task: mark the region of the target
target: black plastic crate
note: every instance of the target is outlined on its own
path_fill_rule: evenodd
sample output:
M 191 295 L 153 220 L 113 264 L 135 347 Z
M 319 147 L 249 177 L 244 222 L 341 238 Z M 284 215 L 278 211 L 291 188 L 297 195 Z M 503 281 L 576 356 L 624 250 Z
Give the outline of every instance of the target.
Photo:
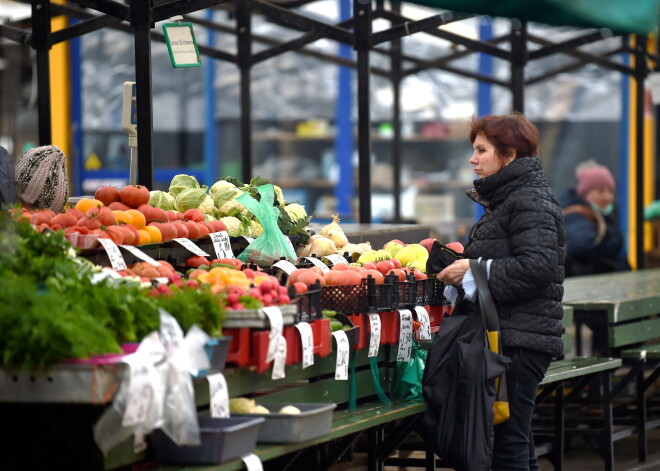
M 376 284 L 375 280 L 370 276 L 366 279 L 362 280 L 362 284 L 366 287 L 366 291 L 367 301 L 366 299 L 367 310 L 361 312 L 377 312 L 392 311 L 394 304 L 393 285 L 387 278 L 383 284 Z
M 396 309 L 414 306 L 416 302 L 416 289 L 414 275 L 409 275 L 405 281 L 401 281 L 397 279 L 394 279 L 393 284 L 393 309 Z
M 450 304 L 449 300 L 444 296 L 444 291 L 445 287 L 444 283 L 434 278 L 432 278 L 433 284 L 431 300 L 430 305 L 446 305 Z
M 321 296 L 321 302 L 322 308 L 348 314 L 355 313 L 360 313 L 367 312 L 367 285 L 327 285 L 322 287 Z
M 293 287 L 289 287 L 290 296 L 297 308 L 297 314 L 298 322 L 310 322 L 322 318 L 321 287 L 320 283 L 318 281 L 308 288 L 308 291 L 299 295 L 295 295 L 295 290 Z
M 423 306 L 431 304 L 434 298 L 434 278 L 429 278 L 427 279 L 415 279 L 415 305 Z

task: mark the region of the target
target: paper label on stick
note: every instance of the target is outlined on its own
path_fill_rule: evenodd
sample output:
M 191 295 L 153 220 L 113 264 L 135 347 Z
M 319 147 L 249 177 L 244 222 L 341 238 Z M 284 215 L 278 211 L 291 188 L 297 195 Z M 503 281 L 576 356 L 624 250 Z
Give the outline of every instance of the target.
M 313 335 L 311 327 L 309 323 L 305 322 L 299 322 L 296 326 L 300 334 L 301 339 L 302 353 L 302 368 L 304 369 L 314 364 L 313 339 Z
M 266 356 L 266 363 L 273 361 L 277 348 L 277 339 L 283 334 L 283 318 L 281 310 L 276 306 L 262 307 L 262 309 L 270 321 L 271 329 L 269 335 L 269 344 Z
M 336 353 L 337 357 L 336 361 L 335 380 L 348 380 L 349 354 L 349 347 L 350 347 L 348 338 L 346 334 L 343 330 L 331 332 L 335 339 L 337 348 Z
M 211 417 L 218 418 L 223 418 L 230 417 L 229 404 L 228 389 L 225 377 L 222 373 L 217 373 L 212 375 L 206 376 L 209 384 L 210 410 Z
M 231 247 L 230 237 L 226 231 L 221 231 L 210 234 L 211 239 L 213 244 L 216 255 L 216 257 L 220 259 L 225 258 L 235 258 Z
M 285 378 L 285 368 L 287 352 L 287 343 L 285 337 L 281 334 L 276 341 L 276 347 L 271 376 L 271 379 L 276 380 Z
M 138 248 L 134 246 L 128 245 L 120 245 L 120 247 L 132 254 L 137 258 L 150 264 L 153 266 L 159 266 L 162 265 L 150 256 Z
M 419 339 L 422 340 L 431 340 L 431 331 L 430 320 L 427 310 L 422 306 L 416 306 L 415 309 L 417 316 L 418 321 L 422 324 L 418 331 Z
M 397 356 L 397 361 L 401 361 L 406 362 L 410 361 L 412 346 L 412 314 L 410 310 L 405 309 L 399 310 L 400 318 L 400 329 L 399 346 Z
M 174 238 L 173 240 L 194 254 L 200 256 L 209 257 L 210 255 L 195 244 L 190 240 L 186 238 Z
M 374 357 L 378 355 L 381 333 L 381 320 L 379 314 L 373 313 L 369 314 L 370 328 L 370 337 L 369 346 L 368 357 Z
M 118 271 L 125 270 L 127 266 L 119 249 L 115 242 L 108 238 L 99 238 L 98 241 L 103 247 L 109 259 L 111 265 L 114 270 Z
M 244 463 L 246 467 L 247 471 L 263 471 L 263 465 L 261 461 L 257 455 L 251 453 L 243 456 L 241 458 Z

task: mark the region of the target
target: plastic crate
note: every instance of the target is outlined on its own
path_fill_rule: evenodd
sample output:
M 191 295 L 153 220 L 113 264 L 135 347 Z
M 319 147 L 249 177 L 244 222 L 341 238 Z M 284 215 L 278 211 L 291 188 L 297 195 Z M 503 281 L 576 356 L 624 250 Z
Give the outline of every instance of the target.
M 393 280 L 393 300 L 392 309 L 408 308 L 415 305 L 416 301 L 416 287 L 414 275 L 409 275 L 405 281 L 401 281 L 397 279 Z
M 360 341 L 361 330 L 359 326 L 355 326 L 349 316 L 339 313 L 337 313 L 335 317 L 338 320 L 345 326 L 349 326 L 349 328 L 343 330 L 346 334 L 349 344 L 349 346 L 353 347 L 359 345 Z M 332 344 L 332 351 L 336 351 L 336 341 L 333 335 L 331 340 Z
M 322 318 L 321 287 L 320 283 L 317 282 L 310 287 L 309 287 L 308 291 L 299 295 L 295 296 L 295 290 L 293 287 L 289 287 L 290 296 L 293 304 L 297 307 L 297 322 L 310 322 Z
M 250 328 L 237 328 L 233 329 L 225 328 L 223 331 L 226 337 L 231 337 L 226 358 L 226 363 L 241 366 L 248 366 L 250 361 L 251 341 Z
M 445 286 L 444 283 L 432 277 L 433 284 L 432 293 L 431 299 L 429 304 L 434 305 L 445 305 L 450 304 L 448 300 L 444 295 L 444 290 Z
M 240 417 L 222 418 L 200 417 L 199 420 L 201 440 L 201 446 L 180 446 L 171 440 L 169 436 L 159 429 L 153 432 L 152 441 L 157 461 L 170 464 L 218 464 L 233 460 L 253 451 L 255 447 L 260 427 L 265 421 L 263 417 Z
M 260 428 L 257 441 L 264 443 L 295 443 L 322 437 L 331 431 L 333 415 L 336 404 L 332 403 L 304 403 L 280 404 L 266 403 L 261 405 L 269 410 L 270 414 L 258 414 L 266 420 Z M 283 414 L 278 411 L 285 405 L 292 405 L 300 409 L 300 414 Z M 235 416 L 244 416 L 239 413 Z
M 432 277 L 427 279 L 419 279 L 415 280 L 415 305 L 422 306 L 430 305 L 434 298 L 434 283 L 435 281 Z
M 366 290 L 366 285 L 348 285 L 344 286 L 338 285 L 322 286 L 321 297 L 321 308 L 343 313 L 357 313 L 366 312 L 367 305 Z

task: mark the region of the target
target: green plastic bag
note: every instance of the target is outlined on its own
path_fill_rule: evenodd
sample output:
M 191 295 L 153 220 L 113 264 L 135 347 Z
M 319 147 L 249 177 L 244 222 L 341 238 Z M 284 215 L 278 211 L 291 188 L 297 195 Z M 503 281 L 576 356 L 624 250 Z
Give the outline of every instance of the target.
M 272 184 L 265 184 L 256 188 L 260 196 L 260 201 L 256 200 L 246 192 L 235 199 L 253 213 L 263 227 L 263 233 L 253 241 L 246 248 L 238 257 L 242 262 L 253 262 L 260 266 L 269 266 L 283 258 L 293 263 L 296 259 L 295 252 L 290 242 L 278 227 L 279 209 L 273 205 L 274 201 L 274 189 Z
M 413 341 L 410 362 L 397 362 L 397 375 L 393 390 L 393 395 L 398 398 L 407 400 L 414 399 L 422 399 L 422 381 L 427 355 L 427 351 L 421 347 L 418 342 Z

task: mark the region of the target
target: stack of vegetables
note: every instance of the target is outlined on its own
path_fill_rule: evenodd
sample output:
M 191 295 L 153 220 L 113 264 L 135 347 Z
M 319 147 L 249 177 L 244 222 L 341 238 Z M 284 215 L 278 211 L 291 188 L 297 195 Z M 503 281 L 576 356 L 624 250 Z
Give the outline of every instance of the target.
M 205 185 L 200 184 L 193 175 L 180 174 L 173 178 L 167 192 L 156 190 L 151 192 L 149 204 L 167 211 L 172 210 L 183 212 L 192 209 L 196 209 L 203 213 L 206 221 L 220 220 L 224 223 L 230 236 L 238 236 L 257 237 L 263 233 L 263 229 L 256 217 L 235 199 L 246 192 L 258 201 L 260 197 L 257 188 L 262 185 L 271 183 L 267 178 L 255 177 L 247 185 L 232 176 L 223 176 L 209 188 Z M 303 206 L 297 203 L 286 202 L 280 187 L 273 185 L 275 193 L 274 205 L 280 210 L 278 225 L 283 234 L 290 236 L 300 236 L 300 243 L 306 243 L 309 237 L 306 228 L 312 217 L 307 215 Z

